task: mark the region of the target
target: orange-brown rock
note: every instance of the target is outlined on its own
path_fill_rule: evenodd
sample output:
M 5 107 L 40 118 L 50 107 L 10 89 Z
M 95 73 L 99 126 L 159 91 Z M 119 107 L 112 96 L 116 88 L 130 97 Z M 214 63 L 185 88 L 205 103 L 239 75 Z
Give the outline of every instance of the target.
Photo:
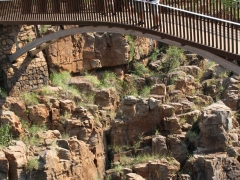
M 128 96 L 124 99 L 122 107 L 120 107 L 121 114 L 117 116 L 117 118 L 112 122 L 111 137 L 111 144 L 123 145 L 124 144 L 131 144 L 135 141 L 138 140 L 139 134 L 145 134 L 154 133 L 157 128 L 163 122 L 163 118 L 168 117 L 172 117 L 174 114 L 174 107 L 166 104 L 162 104 L 161 101 L 155 100 L 153 98 L 147 99 L 136 98 L 132 96 Z
M 17 116 L 24 120 L 28 120 L 28 118 L 26 108 L 24 101 L 20 100 L 18 101 L 16 101 L 11 104 L 11 106 L 10 110 L 14 112 Z
M 16 116 L 14 112 L 10 111 L 3 111 L 0 117 L 0 121 L 1 125 L 9 125 L 10 127 L 10 131 L 14 137 L 19 137 L 23 131 L 22 125 L 19 118 Z
M 130 56 L 130 46 L 126 39 L 125 40 L 125 35 L 118 34 L 102 33 L 85 33 L 66 37 L 51 45 L 48 49 L 47 56 L 49 67 L 52 72 L 58 70 L 58 69 L 65 70 L 75 73 L 80 72 L 83 70 L 88 70 L 100 68 L 105 67 L 113 67 L 119 65 L 123 65 L 128 63 Z M 155 45 L 155 41 L 144 38 L 138 37 L 134 39 L 135 49 L 134 55 L 135 59 L 139 59 L 143 55 L 149 54 L 153 49 Z
M 161 179 L 172 180 L 176 178 L 176 174 L 175 173 L 180 170 L 180 163 L 173 158 L 166 159 L 162 158 L 163 159 L 155 159 L 157 160 L 150 161 L 147 163 L 137 164 L 133 166 L 133 172 L 140 175 L 147 180 L 159 180 Z
M 98 90 L 96 91 L 95 100 L 95 104 L 99 106 L 101 109 L 108 110 L 112 112 L 114 112 L 117 108 L 119 104 L 120 99 L 118 93 L 117 95 L 117 91 L 113 88 L 107 88 L 109 89 L 104 89 Z
M 26 148 L 25 144 L 21 141 L 13 141 L 11 146 L 7 147 L 8 148 L 3 149 L 3 153 L 4 152 L 7 159 L 9 163 L 9 179 L 20 179 L 24 178 L 24 172 L 23 174 L 24 168 L 27 162 L 27 158 L 25 152 L 26 152 Z
M 8 180 L 8 179 L 9 163 L 6 157 L 5 158 L 5 153 L 2 151 L 0 151 L 0 179 L 3 180 Z
M 66 113 L 71 113 L 75 110 L 76 106 L 74 101 L 70 100 L 60 100 L 60 106 L 61 114 L 64 115 Z
M 47 123 L 49 120 L 50 114 L 49 116 L 49 111 L 46 105 L 44 104 L 37 104 L 39 105 L 29 106 L 28 105 L 29 117 L 29 118 L 32 124 L 38 125 L 42 125 Z
M 95 157 L 94 161 L 100 174 L 102 174 L 105 170 L 105 150 L 106 146 L 105 137 L 103 131 L 101 123 L 94 119 L 94 116 L 91 115 L 87 110 L 87 109 L 80 107 L 81 108 L 76 108 L 76 109 L 73 113 L 73 118 L 69 119 L 67 119 L 66 124 L 66 132 L 68 132 L 70 136 L 76 136 L 77 138 L 78 139 L 83 141 L 89 145 L 89 149 L 93 152 Z
M 165 97 L 166 93 L 166 88 L 165 84 L 156 84 L 152 86 L 150 92 L 150 94 L 164 95 Z

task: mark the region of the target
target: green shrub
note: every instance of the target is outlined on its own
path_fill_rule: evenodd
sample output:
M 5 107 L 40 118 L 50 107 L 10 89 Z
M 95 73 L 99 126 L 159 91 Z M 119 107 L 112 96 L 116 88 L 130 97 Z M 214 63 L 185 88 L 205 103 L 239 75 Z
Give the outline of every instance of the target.
M 130 49 L 130 56 L 129 61 L 131 61 L 133 59 L 134 55 L 135 48 L 134 45 L 134 37 L 129 35 L 127 35 L 125 36 L 128 43 L 129 43 Z
M 76 96 L 79 96 L 80 94 L 79 90 L 74 86 L 66 86 L 64 90 L 66 91 L 66 98 L 74 100 L 75 95 Z
M 44 125 L 30 125 L 27 121 L 21 120 L 21 123 L 23 127 L 28 133 L 20 137 L 20 141 L 21 140 L 28 146 L 35 146 L 33 145 L 39 146 L 41 144 L 41 140 L 38 136 L 37 133 L 42 132 L 47 130 L 47 127 Z
M 86 107 L 87 104 L 94 104 L 95 102 L 95 98 L 96 94 L 92 92 L 82 92 L 81 95 L 82 101 L 77 103 L 77 106 L 81 106 Z
M 86 73 L 85 72 L 85 77 L 91 82 L 93 86 L 97 88 L 98 87 L 99 87 L 101 83 L 96 76 Z
M 20 97 L 21 97 L 21 98 L 25 103 L 27 106 L 36 105 L 38 104 L 38 100 L 37 95 L 35 92 L 23 92 Z
M 5 147 L 9 146 L 10 145 L 12 140 L 12 136 L 10 132 L 10 128 L 12 128 L 8 125 L 1 125 L 0 128 L 0 146 Z
M 30 171 L 37 170 L 39 167 L 39 162 L 37 158 L 33 157 L 29 158 L 31 159 L 28 159 L 26 166 L 27 167 L 25 167 L 27 172 L 32 172 Z
M 144 77 L 145 75 L 150 73 L 149 69 L 148 68 L 144 66 L 144 64 L 137 62 L 135 64 L 134 62 L 134 67 L 133 74 L 138 75 L 136 76 Z
M 49 87 L 50 86 L 43 86 L 39 91 L 41 95 L 45 96 L 49 95 L 53 95 L 56 93 L 52 91 L 51 90 Z
M 149 97 L 147 96 L 151 93 L 150 92 L 151 87 L 150 86 L 146 86 L 140 91 L 139 95 L 143 97 Z
M 154 50 L 150 56 L 149 60 L 150 59 L 152 61 L 158 60 L 157 59 L 160 54 L 160 49 L 154 49 Z
M 64 71 L 65 72 L 58 73 L 54 73 L 50 75 L 50 80 L 51 78 L 52 85 L 57 86 L 63 87 L 64 88 L 67 84 L 69 81 L 71 77 L 70 72 Z
M 181 65 L 185 65 L 184 64 L 186 60 L 186 57 L 184 53 L 184 50 L 174 46 L 170 46 L 166 51 L 166 58 L 164 62 L 162 64 L 162 70 L 166 73 L 167 73 L 173 70 Z
M 118 80 L 116 74 L 113 72 L 108 71 L 104 71 L 103 75 L 102 75 L 100 83 L 101 83 L 101 87 L 113 87 L 117 84 Z
M 186 136 L 189 140 L 189 141 L 193 143 L 194 142 L 196 141 L 197 137 L 198 136 L 196 132 L 192 131 L 189 131 L 186 135 Z
M 40 34 L 44 33 L 49 29 L 47 28 L 51 25 L 45 25 L 41 26 L 41 27 L 39 31 Z
M 126 81 L 123 81 L 121 84 L 121 86 L 120 95 L 122 99 L 126 96 L 128 95 L 132 95 L 136 97 L 137 95 L 138 97 L 138 91 L 136 87 L 136 83 L 133 81 L 128 81 L 130 82 Z
M 6 98 L 7 96 L 7 92 L 2 88 L 0 88 L 0 98 Z

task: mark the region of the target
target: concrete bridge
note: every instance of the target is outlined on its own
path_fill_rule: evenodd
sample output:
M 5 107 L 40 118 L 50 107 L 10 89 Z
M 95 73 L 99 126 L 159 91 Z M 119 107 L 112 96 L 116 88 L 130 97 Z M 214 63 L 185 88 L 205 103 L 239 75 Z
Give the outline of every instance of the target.
M 235 4 L 226 10 L 224 4 L 217 1 L 213 3 L 207 4 L 210 1 L 176 1 L 162 0 L 160 4 L 153 4 L 148 2 L 138 1 L 131 1 L 127 2 L 119 0 L 114 1 L 106 0 L 97 0 L 93 1 L 79 0 L 54 0 L 50 1 L 44 0 L 37 0 L 33 1 L 27 0 L 11 0 L 7 1 L 0 1 L 0 24 L 45 24 L 60 25 L 64 24 L 79 25 L 79 28 L 64 30 L 39 38 L 18 50 L 13 54 L 9 56 L 9 60 L 12 62 L 24 53 L 29 52 L 33 55 L 59 39 L 69 35 L 88 32 L 106 32 L 128 34 L 150 38 L 172 45 L 178 46 L 214 61 L 239 74 L 240 67 L 230 62 L 233 60 L 240 61 L 240 54 L 239 47 L 240 43 L 239 20 L 239 7 Z M 36 48 L 36 50 L 31 49 Z

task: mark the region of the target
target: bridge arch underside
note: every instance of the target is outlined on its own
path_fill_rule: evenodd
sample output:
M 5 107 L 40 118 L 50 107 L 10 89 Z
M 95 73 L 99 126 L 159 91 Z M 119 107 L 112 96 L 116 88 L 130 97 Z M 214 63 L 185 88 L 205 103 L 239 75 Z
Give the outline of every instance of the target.
M 13 54 L 8 56 L 9 60 L 13 62 L 24 53 L 28 52 L 34 48 L 40 49 L 42 50 L 48 46 L 41 47 L 42 44 L 47 43 L 51 44 L 55 42 L 60 39 L 70 35 L 85 33 L 90 32 L 102 32 L 117 33 L 143 37 L 153 39 L 161 42 L 167 44 L 179 47 L 191 52 L 195 53 L 201 56 L 217 63 L 221 65 L 227 69 L 232 71 L 235 73 L 240 75 L 240 67 L 237 65 L 225 59 L 231 59 L 240 60 L 240 56 L 236 54 L 230 54 L 226 52 L 213 48 L 202 45 L 192 42 L 155 31 L 146 29 L 140 27 L 136 27 L 128 25 L 109 23 L 104 24 L 103 22 L 94 24 L 91 21 L 89 26 L 86 22 L 83 24 L 78 23 L 79 27 L 77 28 L 73 28 L 59 31 L 45 36 L 37 39 L 18 50 Z

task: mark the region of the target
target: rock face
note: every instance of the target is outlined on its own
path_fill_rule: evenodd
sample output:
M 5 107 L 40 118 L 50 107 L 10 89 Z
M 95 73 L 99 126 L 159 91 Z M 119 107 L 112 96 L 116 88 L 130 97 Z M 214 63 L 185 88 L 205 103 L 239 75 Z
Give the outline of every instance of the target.
M 29 177 L 28 175 L 28 179 L 35 180 L 44 180 L 49 179 L 54 180 L 75 179 L 84 180 L 86 179 L 93 180 L 97 179 L 101 177 L 97 169 L 97 167 L 94 163 L 94 155 L 89 149 L 87 145 L 83 141 L 79 141 L 76 139 L 72 139 L 67 141 L 65 140 L 58 140 L 56 150 L 54 147 L 50 147 L 43 151 L 39 155 L 40 169 L 37 171 L 33 171 Z
M 74 136 L 88 144 L 90 150 L 93 152 L 94 156 L 94 162 L 96 165 L 98 173 L 102 175 L 105 170 L 105 158 L 106 158 L 105 154 L 106 144 L 104 135 L 103 130 L 101 126 L 101 123 L 95 122 L 98 120 L 95 120 L 93 116 L 86 110 L 88 109 L 80 108 L 75 108 L 77 109 L 73 112 L 73 116 L 72 119 L 67 119 L 66 130 L 66 131 L 70 136 Z
M 204 157 L 201 156 L 197 158 L 197 159 L 194 163 L 194 167 L 197 174 L 193 176 L 193 178 L 199 180 L 226 179 L 239 179 L 240 177 L 240 163 L 235 159 L 230 157 L 226 157 L 226 155 L 224 154 L 215 155 L 211 154 Z
M 159 101 L 152 98 L 146 99 L 136 98 L 132 96 L 127 96 L 124 100 L 123 104 L 121 108 L 122 111 L 119 118 L 115 120 L 112 124 L 111 137 L 111 143 L 114 145 L 132 144 L 133 142 L 137 140 L 140 134 L 154 133 L 155 131 L 160 125 L 164 118 L 172 117 L 174 114 L 174 107 L 169 105 L 163 104 Z
M 232 124 L 232 120 L 231 109 L 225 105 L 225 104 L 220 101 L 218 102 L 213 104 L 205 108 L 204 108 L 200 122 L 201 138 L 202 136 L 201 140 L 202 144 L 205 149 L 205 151 L 213 151 L 211 152 L 220 151 L 225 151 L 227 147 L 228 141 L 228 137 L 227 132 L 228 132 L 232 129 L 233 125 Z
M 69 36 L 65 38 L 60 40 L 52 45 L 48 49 L 48 61 L 49 67 L 52 72 L 58 69 L 66 70 L 75 73 L 80 72 L 83 70 L 87 70 L 96 69 L 104 67 L 110 67 L 127 64 L 129 59 L 131 55 L 129 54 L 130 50 L 130 46 L 125 37 L 125 35 L 118 34 L 102 33 L 85 33 L 87 34 Z M 149 39 L 142 38 L 138 38 L 134 39 L 135 49 L 135 54 L 134 52 L 135 59 L 139 59 L 143 54 L 145 55 L 152 51 L 154 47 L 154 41 Z

